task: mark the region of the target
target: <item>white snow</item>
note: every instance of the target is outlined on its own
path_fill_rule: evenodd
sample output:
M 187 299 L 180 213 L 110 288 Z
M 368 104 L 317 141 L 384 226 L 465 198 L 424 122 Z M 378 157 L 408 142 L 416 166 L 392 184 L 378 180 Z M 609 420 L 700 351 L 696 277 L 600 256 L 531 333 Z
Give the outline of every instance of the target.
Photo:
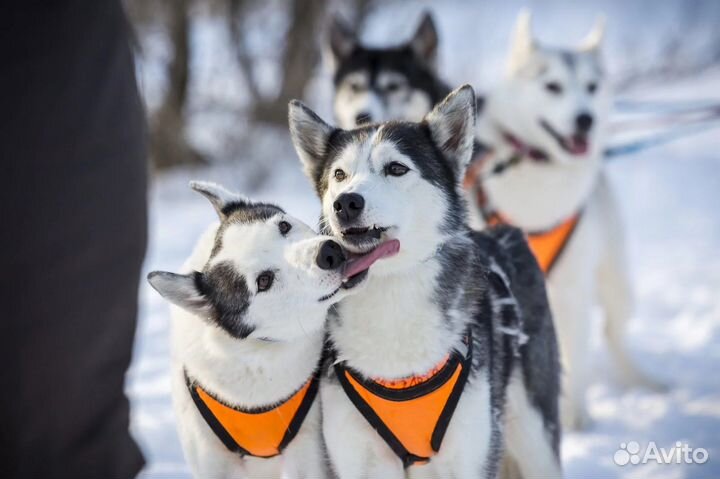
M 612 160 L 609 170 L 623 207 L 637 307 L 627 340 L 641 367 L 672 386 L 666 394 L 620 387 L 613 379 L 612 368 L 601 340 L 592 351 L 595 374 L 588 398 L 594 425 L 583 433 L 565 434 L 562 451 L 566 477 L 597 478 L 714 479 L 720 477 L 720 238 L 720 128 L 637 154 Z M 190 179 L 214 180 L 254 198 L 275 202 L 310 224 L 315 224 L 320 206 L 301 171 L 284 129 L 255 128 L 244 133 L 243 147 L 229 150 L 235 161 L 224 161 L 213 168 L 175 171 L 156 177 L 150 193 L 150 240 L 145 270 L 178 270 L 205 226 L 215 218 L 206 200 L 186 187 Z M 169 306 L 143 281 L 140 293 L 140 320 L 134 362 L 128 374 L 127 390 L 132 402 L 132 429 L 149 460 L 143 478 L 190 478 L 182 456 L 169 397 Z M 513 15 L 524 2 L 515 1 L 499 8 L 474 7 L 475 16 L 456 1 L 433 7 L 440 22 L 442 63 L 450 81 L 468 79 L 480 86 L 498 73 Z M 702 465 L 669 464 L 615 465 L 612 458 L 622 443 L 637 441 L 643 450 L 650 440 L 667 449 L 679 442 L 707 449 L 710 461 Z M 720 71 L 714 70 L 682 82 L 657 81 L 655 85 L 623 94 L 627 99 L 720 99 Z M 537 16 L 538 31 L 562 43 L 577 40 L 590 25 L 598 7 L 574 9 L 575 22 L 567 30 L 545 10 Z M 249 126 L 221 113 L 205 121 L 200 114 L 194 118 L 193 138 L 201 145 L 221 142 Z M 416 9 L 394 2 L 382 13 L 371 17 L 368 39 L 388 39 L 400 21 L 408 33 L 414 28 Z M 616 28 L 608 55 L 624 62 L 622 38 L 630 33 L 639 13 L 621 10 L 628 3 L 608 2 L 611 29 L 615 21 L 625 28 Z M 322 76 L 309 96 L 315 103 L 329 101 L 327 78 Z M 216 93 L 228 88 L 234 104 L 242 104 L 242 95 L 225 84 L 226 79 L 215 78 L 210 88 Z M 669 19 L 681 3 L 672 1 L 652 32 L 667 31 Z M 258 164 L 271 174 L 258 188 Z M 163 89 L 150 78 L 147 94 L 151 97 Z M 644 24 L 637 33 L 647 45 L 651 30 Z M 141 71 L 152 76 L 156 70 L 151 64 Z M 463 41 L 463 34 L 472 35 L 473 45 Z M 158 51 L 166 48 L 157 39 Z M 379 21 L 377 15 L 395 20 Z M 200 32 L 200 39 L 214 36 Z M 329 110 L 327 102 L 321 109 L 325 114 Z M 212 102 L 224 101 L 219 94 Z M 495 25 L 493 14 L 502 20 Z M 210 145 L 220 152 L 228 149 Z M 472 61 L 482 53 L 482 61 Z

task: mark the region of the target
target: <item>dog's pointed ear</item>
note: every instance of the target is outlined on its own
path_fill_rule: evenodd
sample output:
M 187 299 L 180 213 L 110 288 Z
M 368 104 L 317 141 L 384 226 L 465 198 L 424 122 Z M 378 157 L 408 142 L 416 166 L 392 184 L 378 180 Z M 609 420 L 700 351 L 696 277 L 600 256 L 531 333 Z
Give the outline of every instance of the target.
M 532 17 L 531 13 L 528 9 L 524 9 L 520 13 L 517 18 L 512 40 L 509 60 L 508 65 L 508 71 L 512 76 L 520 72 L 530 59 L 536 47 L 532 29 Z
M 593 27 L 583 40 L 581 42 L 579 50 L 586 52 L 593 52 L 599 50 L 602 44 L 605 32 L 606 22 L 606 17 L 603 15 L 599 15 Z
M 409 43 L 410 47 L 419 58 L 435 69 L 436 64 L 438 43 L 439 43 L 437 31 L 431 13 L 427 11 L 424 12 L 419 25 Z
M 159 271 L 153 271 L 147 275 L 148 283 L 163 297 L 175 305 L 191 313 L 205 315 L 210 312 L 210 304 L 207 298 L 202 292 L 202 286 L 204 279 L 203 274 L 199 272 L 195 272 L 185 275 Z
M 352 53 L 358 42 L 356 34 L 348 24 L 338 16 L 334 16 L 329 27 L 329 44 L 332 60 L 337 64 Z
M 200 193 L 210 201 L 217 213 L 221 221 L 226 219 L 230 211 L 247 206 L 249 204 L 247 200 L 235 193 L 231 192 L 219 185 L 211 182 L 199 181 L 191 181 L 189 184 L 190 188 Z
M 327 155 L 330 136 L 336 129 L 327 124 L 315 113 L 301 102 L 293 99 L 289 104 L 289 128 L 292 141 L 306 173 L 311 179 L 315 179 L 317 170 L 323 163 Z
M 451 164 L 459 181 L 462 177 L 471 159 L 473 148 L 474 136 L 475 108 L 476 104 L 474 91 L 470 85 L 465 85 L 452 92 L 427 115 L 424 120 L 428 126 L 433 140 L 436 145 Z

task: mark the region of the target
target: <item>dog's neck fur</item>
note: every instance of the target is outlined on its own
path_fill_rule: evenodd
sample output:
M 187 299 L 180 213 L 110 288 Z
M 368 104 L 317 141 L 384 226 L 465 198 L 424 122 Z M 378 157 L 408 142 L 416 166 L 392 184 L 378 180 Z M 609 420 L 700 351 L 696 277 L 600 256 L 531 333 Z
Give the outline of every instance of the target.
M 338 355 L 337 360 L 342 361 L 365 376 L 387 379 L 397 379 L 426 373 L 439 363 L 451 350 L 460 346 L 468 323 L 468 318 L 458 318 L 453 309 L 444 312 L 433 296 L 437 289 L 438 276 L 441 271 L 442 254 L 438 253 L 402 272 L 376 277 L 371 276 L 363 291 L 342 301 L 337 305 L 339 317 L 330 323 L 330 335 Z M 463 233 L 458 233 L 457 237 L 449 240 L 461 244 L 465 241 Z M 452 278 L 459 284 L 463 284 L 465 277 Z M 457 301 L 461 298 L 459 290 L 453 300 Z M 470 247 L 466 247 L 468 255 L 474 254 Z
M 542 147 L 523 136 L 521 128 L 514 127 L 517 117 L 508 107 L 510 91 L 500 87 L 486 97 L 485 106 L 477 122 L 477 139 L 491 148 L 494 152 L 482 169 L 482 174 L 487 176 L 482 186 L 489 200 L 489 207 L 498 211 L 513 224 L 527 231 L 539 231 L 555 226 L 580 210 L 591 193 L 602 165 L 600 145 L 603 141 L 596 141 L 590 155 L 582 159 L 567 157 L 563 163 L 550 156 L 550 161 L 538 162 L 527 158 L 497 175 L 487 175 L 497 163 L 505 161 L 517 152 L 503 137 L 502 131 L 507 131 L 531 147 Z
M 173 352 L 177 357 L 176 363 L 186 369 L 190 377 L 220 399 L 230 404 L 246 408 L 260 407 L 278 403 L 297 391 L 311 376 L 319 364 L 324 337 L 324 331 L 309 332 L 304 338 L 288 342 L 269 342 L 251 338 L 240 340 L 230 337 L 226 332 L 191 314 L 178 308 L 173 318 Z M 212 227 L 201 239 L 192 255 L 185 265 L 184 270 L 201 270 L 210 255 L 217 227 Z

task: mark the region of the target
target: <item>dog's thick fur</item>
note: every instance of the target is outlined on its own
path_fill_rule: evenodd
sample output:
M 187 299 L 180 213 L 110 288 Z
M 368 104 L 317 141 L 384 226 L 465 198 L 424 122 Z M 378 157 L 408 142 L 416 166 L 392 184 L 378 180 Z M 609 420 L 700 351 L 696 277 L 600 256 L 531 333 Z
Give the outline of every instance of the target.
M 211 226 L 202 237 L 184 267 L 186 274 L 155 272 L 149 275 L 150 284 L 173 304 L 173 349 L 172 394 L 180 437 L 187 460 L 195 477 L 200 478 L 281 478 L 325 478 L 327 466 L 322 445 L 320 407 L 316 399 L 297 434 L 280 456 L 269 458 L 242 457 L 228 450 L 209 427 L 193 403 L 186 384 L 185 373 L 226 404 L 251 409 L 277 404 L 295 393 L 318 369 L 323 345 L 325 320 L 329 305 L 347 295 L 347 290 L 339 289 L 342 279 L 338 269 L 320 269 L 316 263 L 319 245 L 330 238 L 317 235 L 307 226 L 274 205 L 250 202 L 213 184 L 195 183 L 192 187 L 209 198 L 220 216 L 220 224 Z M 259 292 L 256 277 L 268 271 L 275 275 L 271 287 Z M 286 233 L 280 230 L 281 221 L 289 223 L 292 229 Z
M 475 97 L 467 85 L 452 93 L 419 123 L 397 122 L 370 125 L 350 131 L 331 127 L 298 101 L 290 104 L 290 130 L 296 149 L 322 203 L 322 224 L 348 251 L 365 252 L 392 238 L 400 241 L 400 253 L 371 268 L 365 288 L 335 306 L 329 320 L 330 343 L 339 360 L 368 378 L 396 379 L 425 374 L 453 349 L 460 348 L 468 328 L 472 331 L 474 354 L 470 376 L 438 454 L 426 465 L 411 466 L 407 469 L 345 395 L 331 369 L 321 388 L 326 443 L 333 468 L 341 478 L 456 477 L 468 478 L 495 477 L 503 449 L 503 429 L 509 453 L 524 477 L 560 477 L 558 450 L 560 433 L 558 422 L 559 367 L 553 327 L 541 273 L 519 230 L 505 227 L 484 232 L 472 231 L 467 225 L 467 209 L 460 183 L 472 153 Z M 364 205 L 353 219 L 344 214 L 348 194 L 362 195 Z
M 450 89 L 435 76 L 438 36 L 431 14 L 425 12 L 413 37 L 407 42 L 388 48 L 370 48 L 363 45 L 356 36 L 339 18 L 335 18 L 330 27 L 329 42 L 326 56 L 332 72 L 335 91 L 334 110 L 337 123 L 341 128 L 350 129 L 365 123 L 404 119 L 410 121 L 420 121 L 432 107 L 449 93 Z
M 478 118 L 477 139 L 492 151 L 482 170 L 482 186 L 490 208 L 499 212 L 513 224 L 527 231 L 545 231 L 580 211 L 584 212 L 575 232 L 548 277 L 548 291 L 559 337 L 564 368 L 563 421 L 567 428 L 580 428 L 587 424 L 588 417 L 584 403 L 586 387 L 591 375 L 588 368 L 593 305 L 599 300 L 605 313 L 608 344 L 626 380 L 631 383 L 653 384 L 634 367 L 623 345 L 626 325 L 631 313 L 631 296 L 623 248 L 623 231 L 617 206 L 602 169 L 610 91 L 600 54 L 603 25 L 602 20 L 576 50 L 565 50 L 541 46 L 532 37 L 529 12 L 519 16 L 510 55 L 507 78 L 486 96 L 484 109 Z M 525 145 L 543 152 L 549 157 L 543 162 L 525 158 L 500 174 L 490 174 L 495 166 L 516 154 L 517 149 L 506 140 L 508 132 Z M 580 149 L 568 148 L 573 138 L 581 138 Z M 473 217 L 479 221 L 481 215 L 476 211 Z

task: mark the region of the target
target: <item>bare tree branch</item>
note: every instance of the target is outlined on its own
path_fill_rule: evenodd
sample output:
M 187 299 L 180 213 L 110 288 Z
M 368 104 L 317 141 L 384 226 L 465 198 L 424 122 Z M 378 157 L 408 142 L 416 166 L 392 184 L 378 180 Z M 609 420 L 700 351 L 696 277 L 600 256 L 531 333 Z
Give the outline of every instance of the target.
M 204 163 L 203 157 L 189 145 L 185 136 L 184 110 L 188 94 L 189 77 L 190 35 L 189 0 L 168 0 L 166 4 L 167 8 L 167 24 L 170 40 L 173 46 L 174 54 L 168 66 L 168 88 L 161 106 L 151 119 L 151 129 L 150 144 L 151 156 L 155 165 L 159 168 L 164 168 L 180 164 L 193 164 Z
M 228 23 L 234 45 L 233 45 L 240 68 L 240 71 L 254 104 L 261 102 L 262 100 L 259 90 L 253 76 L 253 62 L 246 49 L 242 33 L 241 25 L 247 6 L 247 0 L 229 0 L 229 8 Z
M 280 124 L 285 124 L 287 120 L 287 105 L 290 100 L 296 98 L 302 98 L 305 89 L 318 60 L 317 44 L 318 30 L 324 23 L 327 0 L 292 0 L 290 14 L 292 22 L 287 34 L 283 59 L 283 78 L 279 96 L 273 100 L 256 103 L 254 110 L 254 116 L 256 120 Z

